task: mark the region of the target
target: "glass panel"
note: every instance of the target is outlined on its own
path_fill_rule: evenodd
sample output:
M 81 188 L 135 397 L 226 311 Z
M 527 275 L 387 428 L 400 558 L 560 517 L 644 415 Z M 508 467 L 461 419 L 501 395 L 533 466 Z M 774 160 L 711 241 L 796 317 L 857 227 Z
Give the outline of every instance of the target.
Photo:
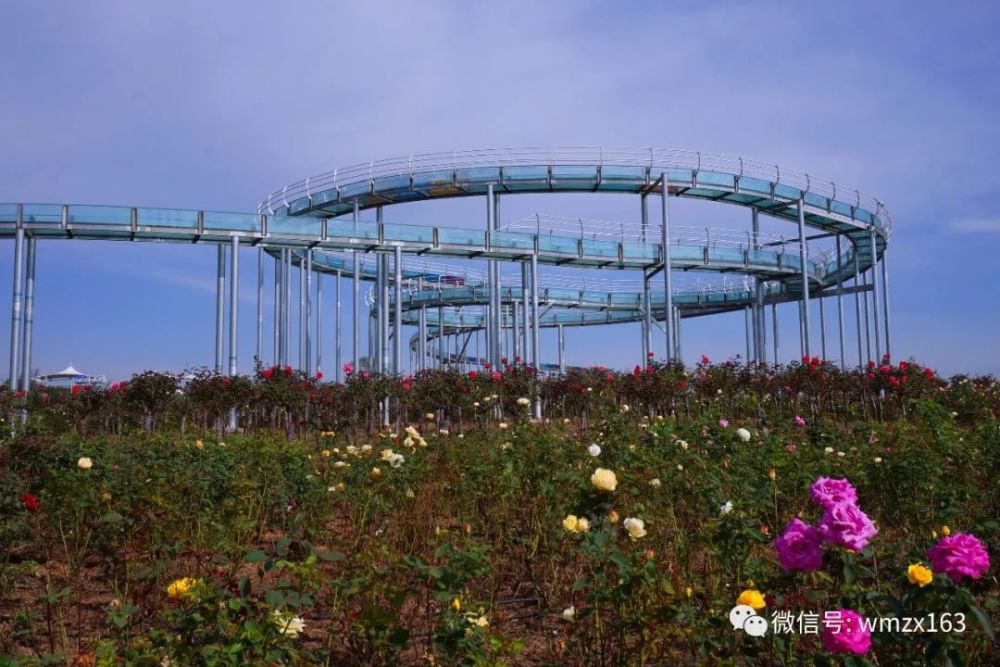
M 543 166 L 513 166 L 504 168 L 503 172 L 504 176 L 504 182 L 511 181 L 525 181 L 538 180 L 547 181 L 547 167 Z
M 511 232 L 495 232 L 492 237 L 492 245 L 497 248 L 533 249 L 534 244 L 532 235 L 523 233 Z
M 593 183 L 597 180 L 597 170 L 596 166 L 552 166 L 553 179 L 585 181 Z
M 815 193 L 807 192 L 804 198 L 807 205 L 823 209 L 826 209 L 827 199 Z
M 329 220 L 327 226 L 327 233 L 328 237 L 378 239 L 378 233 L 377 224 L 372 222 L 345 220 L 339 219 L 337 220 Z M 272 223 L 268 222 L 272 229 L 274 229 Z
M 310 203 L 308 197 L 303 197 L 290 202 L 288 210 L 290 214 L 295 214 L 306 210 L 310 207 Z
M 341 199 L 345 199 L 370 192 L 370 183 L 366 181 L 362 181 L 345 185 L 340 188 L 341 194 Z
M 443 244 L 485 247 L 485 232 L 473 230 L 442 227 L 438 229 L 439 243 Z
M 414 174 L 413 178 L 414 184 L 413 188 L 423 188 L 435 185 L 450 184 L 453 180 L 453 172 L 449 169 L 429 172 L 419 173 Z
M 404 190 L 409 189 L 410 185 L 409 175 L 399 175 L 375 179 L 375 191 L 398 190 Z
M 233 231 L 256 232 L 261 232 L 260 216 L 255 214 L 241 213 L 213 212 L 206 211 L 204 214 L 204 224 L 206 229 L 223 229 Z M 314 218 L 298 218 L 300 219 L 317 220 Z M 269 222 L 276 219 L 276 217 L 270 217 Z M 140 214 L 140 222 L 142 217 Z
M 17 204 L 0 204 L 0 222 L 9 223 L 16 223 L 17 211 Z
M 645 182 L 645 167 L 633 167 L 604 165 L 601 170 L 602 176 L 602 180 L 611 180 L 636 181 Z
M 137 213 L 137 224 L 141 226 L 155 226 L 197 229 L 198 213 L 194 211 L 175 209 L 147 208 L 138 208 Z
M 799 189 L 783 184 L 777 184 L 775 187 L 775 196 L 790 199 L 798 199 L 801 193 Z
M 127 207 L 73 205 L 68 208 L 69 224 L 121 225 L 128 227 L 131 223 L 131 209 Z
M 583 251 L 584 255 L 611 258 L 617 258 L 618 252 L 617 244 L 613 242 L 590 240 L 583 240 Z
M 321 236 L 322 232 L 322 223 L 318 218 L 304 217 L 276 216 L 268 219 L 268 231 L 272 234 L 287 234 L 301 236 Z M 206 229 L 208 226 L 208 213 L 206 213 Z
M 429 243 L 433 243 L 433 228 L 419 226 L 386 224 L 384 227 L 384 237 L 386 240 Z
M 729 188 L 734 188 L 735 178 L 732 174 L 727 174 L 711 171 L 700 171 L 697 176 L 698 184 L 723 186 Z
M 466 168 L 457 170 L 457 180 L 460 182 L 471 182 L 486 183 L 499 181 L 499 167 L 488 167 L 486 168 Z
M 61 205 L 55 204 L 24 204 L 23 207 L 22 219 L 24 223 L 40 223 L 57 224 L 61 223 Z
M 758 193 L 769 196 L 770 194 L 770 182 L 759 179 L 745 176 L 740 178 L 740 184 L 741 190 Z
M 840 215 L 845 216 L 849 218 L 851 217 L 851 206 L 842 202 L 838 201 L 834 201 L 831 207 L 832 211 Z

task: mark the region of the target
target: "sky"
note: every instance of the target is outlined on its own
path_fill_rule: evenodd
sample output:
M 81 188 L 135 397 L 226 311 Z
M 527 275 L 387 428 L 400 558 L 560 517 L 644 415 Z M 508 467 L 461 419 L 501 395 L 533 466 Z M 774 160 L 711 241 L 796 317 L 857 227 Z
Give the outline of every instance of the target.
M 741 155 L 856 187 L 885 201 L 895 221 L 889 254 L 893 350 L 897 358 L 912 357 L 944 373 L 1000 373 L 1000 294 L 994 274 L 1000 248 L 1000 41 L 1000 6 L 991 2 L 930 3 L 650 2 L 295 2 L 172 2 L 3 3 L 0 7 L 0 91 L 0 201 L 116 204 L 251 212 L 266 194 L 306 176 L 368 160 L 426 152 L 515 146 L 656 146 Z M 68 365 L 117 378 L 148 368 L 178 370 L 213 364 L 215 250 L 210 246 L 52 241 L 39 244 L 33 367 L 50 372 Z M 639 358 L 638 325 L 567 331 L 567 363 L 631 367 Z M 503 222 L 535 212 L 635 222 L 639 211 L 633 197 L 521 197 L 502 209 Z M 684 322 L 684 357 L 722 359 L 744 352 L 743 317 L 739 313 Z M 387 208 L 386 222 L 483 226 L 482 202 L 468 200 Z M 256 256 L 247 250 L 241 259 L 240 371 L 252 370 Z M 746 210 L 678 201 L 671 220 L 680 225 L 746 227 Z M 13 244 L 0 251 L 0 308 L 9 313 Z M 784 361 L 799 356 L 792 305 L 781 316 Z M 332 370 L 332 321 L 324 322 L 324 367 Z M 555 361 L 553 335 L 543 333 L 543 357 Z

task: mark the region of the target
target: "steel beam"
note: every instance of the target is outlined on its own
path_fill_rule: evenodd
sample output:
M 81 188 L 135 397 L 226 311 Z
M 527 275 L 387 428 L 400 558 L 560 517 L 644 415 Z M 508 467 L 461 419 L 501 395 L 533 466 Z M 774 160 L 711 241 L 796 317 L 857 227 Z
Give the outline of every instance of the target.
M 216 315 L 215 338 L 215 352 L 214 369 L 216 374 L 221 374 L 223 370 L 223 334 L 225 311 L 225 247 L 220 242 L 217 246 L 217 270 L 216 293 Z
M 238 359 L 238 321 L 239 267 L 239 236 L 233 236 L 231 240 L 231 260 L 229 325 L 229 354 L 228 375 L 233 376 L 237 375 Z
M 661 192 L 662 249 L 665 296 L 665 352 L 668 362 L 674 361 L 674 328 L 673 317 L 670 315 L 673 311 L 672 280 L 670 241 L 669 209 L 668 202 L 669 190 L 666 172 L 660 174 Z
M 35 237 L 28 237 L 27 242 L 27 253 L 24 300 L 23 349 L 21 369 L 22 373 L 21 390 L 27 395 L 31 389 L 31 372 L 33 348 L 34 295 L 35 289 L 36 257 L 36 241 Z
M 802 310 L 803 354 L 810 355 L 810 329 L 808 263 L 808 258 L 805 234 L 804 201 L 800 196 L 797 205 L 799 236 L 799 245 L 801 265 L 802 293 Z

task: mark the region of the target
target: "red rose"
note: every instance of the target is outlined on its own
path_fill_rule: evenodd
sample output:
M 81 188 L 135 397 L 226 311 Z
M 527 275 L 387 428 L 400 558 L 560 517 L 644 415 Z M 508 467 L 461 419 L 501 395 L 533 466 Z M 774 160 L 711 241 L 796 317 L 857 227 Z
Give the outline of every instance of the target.
M 866 374 L 866 376 L 867 380 L 872 381 L 876 380 L 875 379 L 875 375 L 872 373 L 870 372 Z
M 653 351 L 649 351 L 648 353 L 647 351 L 647 358 L 651 358 L 650 359 L 655 357 L 655 353 Z
M 817 366 L 821 365 L 822 361 L 821 358 L 817 357 L 812 357 L 811 361 L 810 362 L 813 366 Z
M 701 355 L 701 363 L 705 365 L 710 364 L 711 362 L 710 358 L 706 355 L 702 354 L 704 355 Z
M 923 372 L 923 375 L 927 378 L 933 378 L 934 376 L 934 372 L 933 370 L 929 368 L 925 368 Z
M 70 391 L 74 394 L 79 394 L 82 390 L 80 385 L 74 385 Z
M 876 367 L 876 363 L 872 360 L 869 360 L 867 363 L 867 367 L 870 369 L 874 369 Z
M 688 384 L 687 381 L 683 380 L 679 380 L 677 384 L 677 387 L 682 390 L 687 388 Z
M 900 371 L 904 371 L 908 368 L 908 364 L 904 361 L 901 361 L 898 366 Z
M 322 371 L 317 371 L 316 376 L 315 375 L 316 380 L 322 380 L 324 376 Z
M 888 365 L 882 365 L 880 369 L 880 373 L 884 375 L 888 375 L 891 371 L 891 367 Z
M 502 378 L 502 374 L 500 372 L 496 371 L 492 373 L 492 379 L 496 382 L 500 382 Z
M 293 371 L 292 366 L 288 365 L 285 366 L 285 371 L 286 375 L 291 375 Z
M 634 367 L 633 371 L 633 375 L 637 376 L 641 374 L 641 368 L 638 364 Z
M 811 362 L 811 358 L 807 355 L 806 355 L 802 357 L 802 363 L 804 364 L 808 364 Z
M 519 355 L 515 355 L 514 360 L 515 364 L 520 363 L 521 361 L 521 356 Z
M 263 370 L 261 374 L 263 379 L 267 380 L 271 378 L 273 375 L 273 368 L 271 368 Z
M 478 372 L 474 370 L 472 370 L 468 372 L 468 376 L 470 380 L 476 380 L 478 376 Z
M 27 492 L 20 495 L 20 500 L 24 507 L 29 512 L 34 512 L 38 510 L 40 506 L 40 502 L 38 498 L 32 494 Z
M 508 365 L 508 358 L 505 356 L 501 358 L 501 363 L 506 365 L 507 363 Z
M 491 366 L 492 365 L 488 362 L 487 362 L 483 364 L 484 369 L 486 370 L 490 370 Z

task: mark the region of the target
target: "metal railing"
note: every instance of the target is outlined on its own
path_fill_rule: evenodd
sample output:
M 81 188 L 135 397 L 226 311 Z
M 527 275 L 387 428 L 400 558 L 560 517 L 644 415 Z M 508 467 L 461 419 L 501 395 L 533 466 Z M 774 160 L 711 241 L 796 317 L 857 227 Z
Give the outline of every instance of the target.
M 286 186 L 268 195 L 258 208 L 259 212 L 271 212 L 298 199 L 331 189 L 387 177 L 479 167 L 548 166 L 648 167 L 655 179 L 661 171 L 672 169 L 690 170 L 696 183 L 698 172 L 719 172 L 788 186 L 804 194 L 809 193 L 870 211 L 878 217 L 887 236 L 891 231 L 891 217 L 881 201 L 856 189 L 813 177 L 807 173 L 784 169 L 777 165 L 740 157 L 691 150 L 625 147 L 559 147 L 553 148 L 527 147 L 470 150 L 429 153 L 383 159 L 337 169 L 312 176 Z

